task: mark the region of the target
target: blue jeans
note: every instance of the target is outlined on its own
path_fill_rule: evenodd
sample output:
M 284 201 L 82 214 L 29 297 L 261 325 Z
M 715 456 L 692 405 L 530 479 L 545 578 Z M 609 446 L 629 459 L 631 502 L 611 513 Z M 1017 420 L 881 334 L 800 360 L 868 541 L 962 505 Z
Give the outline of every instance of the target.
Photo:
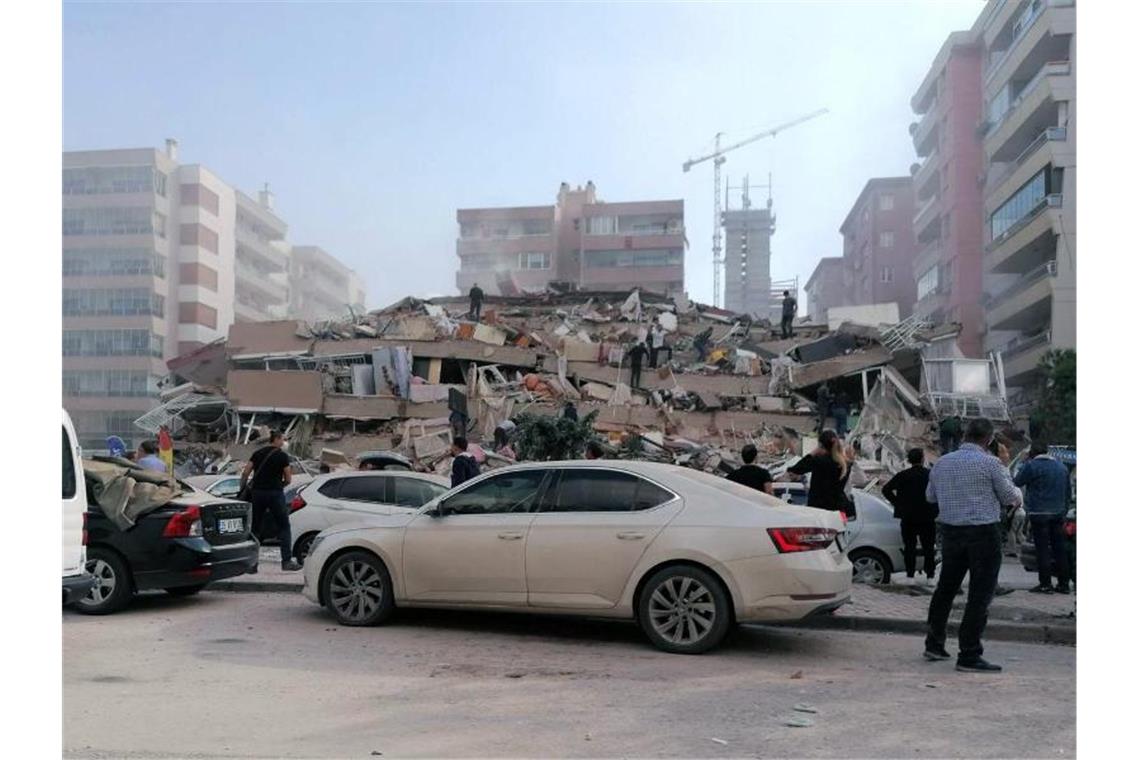
M 253 489 L 252 494 L 252 501 L 253 511 L 255 516 L 266 512 L 270 513 L 279 529 L 280 550 L 282 563 L 286 563 L 291 559 L 292 545 L 291 529 L 289 518 L 289 511 L 285 501 L 284 489 Z
M 967 526 L 938 524 L 942 540 L 942 567 L 937 586 L 932 597 L 928 614 L 926 648 L 940 648 L 945 646 L 947 624 L 954 598 L 968 572 L 970 577 L 966 606 L 959 628 L 959 647 L 958 662 L 965 664 L 978 660 L 983 654 L 981 638 L 988 620 L 988 609 L 996 589 L 1002 556 L 1000 523 Z
M 1064 515 L 1031 515 L 1029 517 L 1035 546 L 1039 583 L 1044 586 L 1050 586 L 1053 573 L 1057 576 L 1059 585 L 1068 586 L 1070 578 L 1067 541 L 1064 531 Z

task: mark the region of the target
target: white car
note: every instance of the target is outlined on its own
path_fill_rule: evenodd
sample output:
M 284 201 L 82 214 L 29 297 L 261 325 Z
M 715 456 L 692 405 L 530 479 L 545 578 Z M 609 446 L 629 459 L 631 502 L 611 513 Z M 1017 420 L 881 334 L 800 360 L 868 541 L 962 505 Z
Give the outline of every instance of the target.
M 81 452 L 71 418 L 65 409 L 62 415 L 62 597 L 63 605 L 84 597 L 96 583 L 96 579 L 86 570 L 87 524 L 87 511 L 86 488 L 81 459 Z
M 899 520 L 894 517 L 893 507 L 884 499 L 854 488 L 852 495 L 855 506 L 855 515 L 847 520 L 846 526 L 845 549 L 852 564 L 853 577 L 856 582 L 869 583 L 890 583 L 891 574 L 904 571 L 904 548 Z M 806 504 L 806 491 L 803 483 L 791 482 L 774 482 L 774 495 L 789 503 Z M 917 562 L 920 572 L 922 562 L 921 547 L 919 545 Z
M 195 488 L 219 497 L 235 498 L 240 491 L 241 475 L 240 474 L 214 474 L 191 476 L 184 479 L 184 481 Z M 286 490 L 294 490 L 312 481 L 312 476 L 301 474 L 294 474 L 290 484 Z M 292 494 L 288 494 L 288 498 L 292 498 Z
M 329 527 L 379 516 L 411 512 L 446 492 L 450 486 L 450 481 L 440 476 L 399 470 L 329 472 L 319 476 L 293 493 L 289 504 L 291 533 L 294 544 L 293 555 L 298 562 L 303 562 L 309 551 L 309 545 L 317 534 Z
M 396 606 L 509 610 L 637 620 L 654 645 L 673 653 L 699 653 L 718 645 L 734 622 L 790 621 L 835 610 L 850 599 L 851 565 L 835 542 L 844 526 L 838 514 L 788 505 L 733 482 L 695 470 L 650 462 L 600 460 L 519 464 L 485 473 L 412 512 L 400 511 L 366 525 L 346 525 L 324 531 L 313 541 L 305 568 L 303 593 L 346 625 L 373 625 L 388 619 Z

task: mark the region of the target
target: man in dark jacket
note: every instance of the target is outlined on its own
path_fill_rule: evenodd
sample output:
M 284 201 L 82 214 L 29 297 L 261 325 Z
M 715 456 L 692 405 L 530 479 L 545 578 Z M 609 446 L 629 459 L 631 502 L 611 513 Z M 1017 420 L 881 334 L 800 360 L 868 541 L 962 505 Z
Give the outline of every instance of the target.
M 769 494 L 773 494 L 773 478 L 767 469 L 754 464 L 758 452 L 756 446 L 752 444 L 746 444 L 741 451 L 741 457 L 744 464 L 728 475 L 726 479 Z
M 468 443 L 465 437 L 454 437 L 451 449 L 453 460 L 451 474 L 451 484 L 453 488 L 479 475 L 479 466 L 472 454 L 467 452 Z
M 1069 509 L 1070 493 L 1068 469 L 1060 462 L 1049 456 L 1047 445 L 1035 442 L 1030 449 L 1030 459 L 1020 470 L 1014 480 L 1015 485 L 1026 488 L 1025 509 L 1034 537 L 1039 583 L 1031 592 L 1070 594 L 1070 572 L 1064 527 L 1064 519 Z M 1058 586 L 1053 588 L 1050 581 L 1054 571 L 1058 577 Z
M 781 337 L 784 339 L 790 339 L 793 335 L 792 326 L 797 310 L 797 303 L 788 290 L 783 290 L 781 328 Z
M 935 519 L 938 514 L 938 506 L 926 501 L 926 491 L 929 479 L 929 471 L 924 464 L 924 452 L 917 447 L 908 451 L 907 458 L 910 467 L 895 475 L 882 489 L 883 496 L 895 507 L 895 517 L 899 519 L 904 546 L 904 561 L 907 579 L 914 579 L 916 569 L 916 539 L 921 542 L 924 559 L 924 571 L 928 585 L 932 582 L 935 572 Z
M 480 321 L 482 304 L 484 299 L 484 293 L 477 283 L 472 286 L 469 292 L 470 307 L 469 311 L 473 320 L 477 322 Z
M 631 388 L 639 388 L 640 384 L 642 364 L 645 358 L 648 354 L 648 350 L 643 342 L 638 342 L 627 354 L 630 360 L 631 373 L 630 380 L 630 384 Z

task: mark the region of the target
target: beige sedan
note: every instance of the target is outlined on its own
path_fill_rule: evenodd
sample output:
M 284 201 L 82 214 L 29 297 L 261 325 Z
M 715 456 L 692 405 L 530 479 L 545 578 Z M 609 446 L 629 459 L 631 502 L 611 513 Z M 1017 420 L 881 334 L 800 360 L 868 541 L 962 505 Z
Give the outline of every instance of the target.
M 446 493 L 413 512 L 376 517 L 368 524 L 341 525 L 324 530 L 313 542 L 304 569 L 304 595 L 347 625 L 373 625 L 387 620 L 398 606 L 524 611 L 636 620 L 654 645 L 674 653 L 699 653 L 718 645 L 734 622 L 789 621 L 834 610 L 849 600 L 852 566 L 838 545 L 844 527 L 839 513 L 786 505 L 773 497 L 699 471 L 657 463 L 597 460 L 524 464 L 493 470 Z

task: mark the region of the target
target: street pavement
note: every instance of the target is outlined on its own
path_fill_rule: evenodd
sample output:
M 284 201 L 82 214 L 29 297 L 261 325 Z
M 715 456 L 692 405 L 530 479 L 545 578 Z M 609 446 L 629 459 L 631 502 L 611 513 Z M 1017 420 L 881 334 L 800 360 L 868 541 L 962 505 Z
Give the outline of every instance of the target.
M 404 610 L 391 624 L 374 628 L 345 628 L 297 594 L 205 592 L 187 600 L 149 593 L 119 614 L 97 618 L 64 611 L 64 744 L 66 757 L 312 757 L 438 756 L 901 757 L 1071 757 L 1075 752 L 1075 648 L 1061 646 L 989 641 L 985 655 L 1007 667 L 999 676 L 957 673 L 952 662 L 925 663 L 917 636 L 751 627 L 739 629 L 721 649 L 702 656 L 669 655 L 653 649 L 632 624 L 502 614 Z M 785 725 L 797 715 L 815 722 L 806 728 Z M 796 704 L 806 704 L 817 712 L 796 713 Z

